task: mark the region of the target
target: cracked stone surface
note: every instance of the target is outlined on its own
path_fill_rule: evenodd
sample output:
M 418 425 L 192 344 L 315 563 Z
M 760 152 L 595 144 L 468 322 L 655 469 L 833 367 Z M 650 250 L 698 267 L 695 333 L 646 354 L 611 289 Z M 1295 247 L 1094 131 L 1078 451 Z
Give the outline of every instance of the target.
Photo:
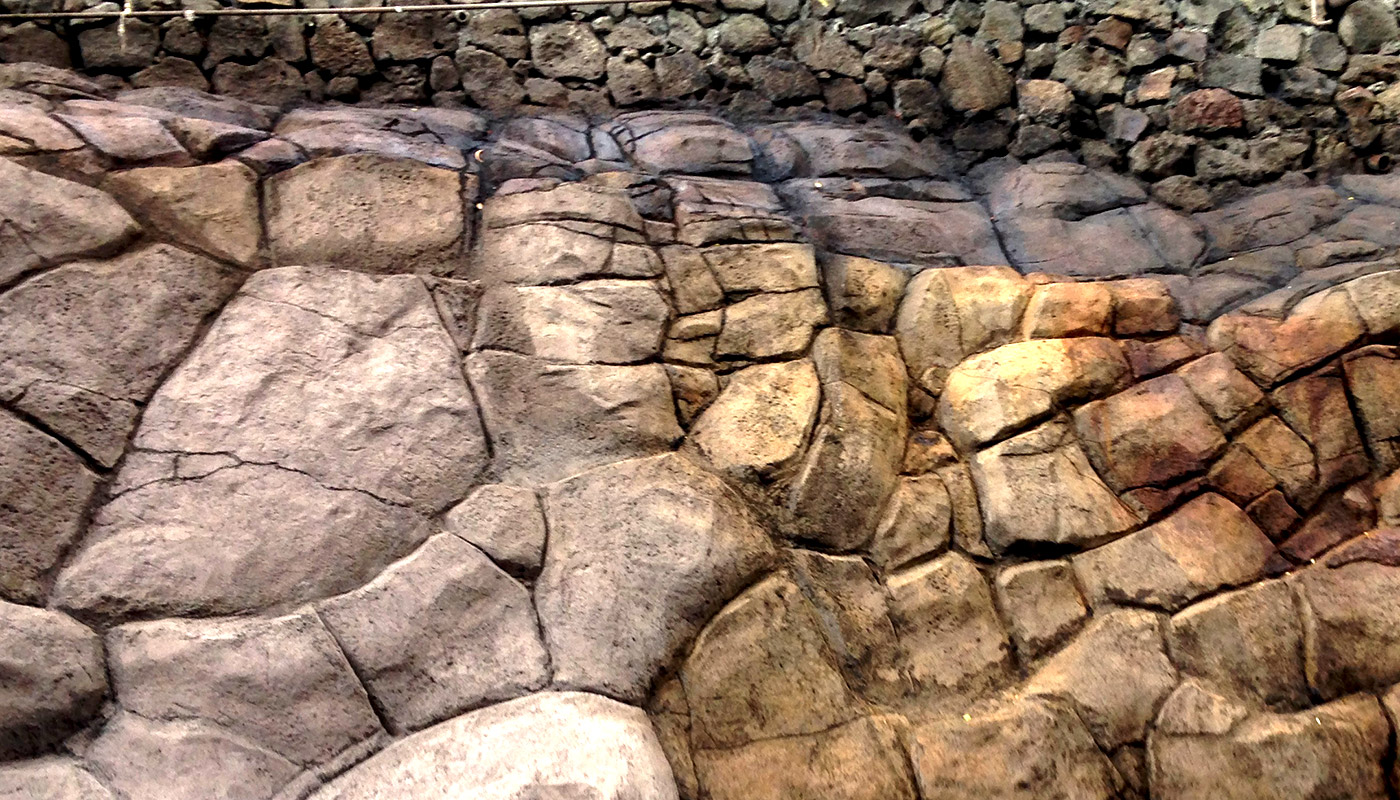
M 188 90 L 138 89 L 110 101 L 89 81 L 4 66 L 0 102 L 0 145 L 0 237 L 12 244 L 0 264 L 0 798 L 342 800 L 393 797 L 605 800 L 1386 798 L 1395 794 L 1400 568 L 1400 269 L 1389 224 L 1400 208 L 1400 177 L 1291 178 L 1198 211 L 1168 208 L 1156 188 L 1096 165 L 996 158 L 970 168 L 948 149 L 878 127 L 813 119 L 756 124 L 693 109 L 631 112 L 600 122 L 562 112 L 493 120 L 463 109 L 271 108 Z M 463 32 L 484 55 L 529 43 L 502 15 Z M 573 72 L 623 74 L 586 39 Z M 362 67 L 324 34 L 317 59 Z M 588 29 L 553 21 L 557 48 Z M 988 31 L 1016 8 L 987 3 Z M 384 38 L 369 57 L 417 50 Z M 644 36 L 618 24 L 617 43 Z

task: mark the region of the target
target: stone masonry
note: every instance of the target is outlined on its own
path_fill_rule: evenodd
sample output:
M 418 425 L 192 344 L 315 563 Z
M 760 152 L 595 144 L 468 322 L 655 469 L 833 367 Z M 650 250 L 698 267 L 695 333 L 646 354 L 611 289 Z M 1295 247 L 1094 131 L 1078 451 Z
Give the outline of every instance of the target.
M 76 73 L 27 66 L 0 69 L 0 412 L 0 797 L 51 800 L 545 800 L 1393 800 L 1400 791 L 1400 263 L 1400 177 L 1352 174 L 1325 181 L 1294 172 L 1205 212 L 1170 208 L 1135 177 L 1062 159 L 965 161 L 945 146 L 876 124 L 809 120 L 740 125 L 717 112 L 638 110 L 597 123 L 560 110 L 492 119 L 462 108 L 271 107 L 188 88 L 109 89 Z

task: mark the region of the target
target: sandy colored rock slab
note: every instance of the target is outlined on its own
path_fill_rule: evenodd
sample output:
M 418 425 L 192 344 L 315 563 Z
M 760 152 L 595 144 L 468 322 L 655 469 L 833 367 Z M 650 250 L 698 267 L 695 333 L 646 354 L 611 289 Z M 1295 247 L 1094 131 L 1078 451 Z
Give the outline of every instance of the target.
M 1226 439 L 1182 379 L 1173 374 L 1147 381 L 1106 399 L 1092 402 L 1076 410 L 1074 416 L 1079 437 L 1087 454 L 1107 483 L 1118 492 L 1146 486 L 1160 486 L 1203 470 L 1226 447 Z
M 566 286 L 496 287 L 485 292 L 478 313 L 473 347 L 505 350 L 554 362 L 626 364 L 647 360 L 659 353 L 670 309 L 654 284 L 638 281 L 596 280 Z
M 1036 800 L 1053 797 L 1081 800 L 1108 800 L 1119 796 L 1115 771 L 1069 703 L 1049 698 L 1014 699 L 971 709 L 965 717 L 936 718 L 915 726 L 912 758 L 922 797 L 926 800 L 962 800 L 973 797 L 988 800 Z
M 1400 330 L 1400 271 L 1388 271 L 1360 277 L 1344 284 L 1344 288 L 1372 336 L 1381 336 Z
M 537 496 L 533 490 L 501 484 L 490 484 L 476 489 L 464 500 L 448 511 L 443 518 L 443 530 L 459 537 L 478 548 L 509 573 L 519 576 L 532 576 L 538 573 L 542 563 L 547 534 L 545 518 Z
M 927 699 L 975 697 L 1011 677 L 1011 644 L 999 620 L 988 584 L 971 560 L 956 552 L 887 577 L 891 617 L 905 655 L 911 679 Z
M 1238 724 L 1226 734 L 1211 736 L 1174 736 L 1155 734 L 1150 740 L 1153 796 L 1171 800 L 1251 800 L 1262 797 L 1321 798 L 1344 797 L 1359 800 L 1378 800 L 1387 796 L 1381 764 L 1388 745 L 1388 724 L 1376 698 L 1357 695 L 1295 714 L 1257 714 Z
M 135 237 L 139 230 L 137 223 L 113 198 L 95 189 L 26 168 L 8 159 L 0 160 L 0 185 L 6 188 L 0 198 L 0 216 L 7 224 L 0 240 L 5 245 L 0 260 L 0 284 L 8 284 L 18 277 L 35 269 L 75 258 L 107 256 L 114 253 Z
M 814 250 L 811 245 L 792 243 L 718 245 L 706 248 L 701 251 L 723 290 L 728 293 L 792 291 L 819 286 Z
M 1059 338 L 1071 336 L 1102 336 L 1111 333 L 1114 314 L 1113 296 L 1106 285 L 1096 282 L 1074 283 L 1073 282 L 1047 284 L 1036 288 L 1026 309 L 1022 325 L 1022 335 L 1028 338 Z
M 348 771 L 311 796 L 316 800 L 372 800 L 392 796 L 409 796 L 423 800 L 449 800 L 466 796 L 486 800 L 507 800 L 569 791 L 581 797 L 633 797 L 678 800 L 672 773 L 644 711 L 597 695 L 545 692 L 471 712 L 406 738 Z
M 0 393 L 105 466 L 113 466 L 121 455 L 140 409 L 165 373 L 193 341 L 206 317 L 222 305 L 242 280 L 236 271 L 172 246 L 159 244 L 108 260 L 70 263 L 35 277 L 0 296 Z
M 786 508 L 793 516 L 793 535 L 813 540 L 832 550 L 849 550 L 863 545 L 873 533 L 885 501 L 895 489 L 907 432 L 907 419 L 876 403 L 845 382 L 836 382 L 825 386 L 822 414 L 804 462 L 789 487 Z
M 1374 691 L 1400 681 L 1400 608 L 1390 599 L 1400 587 L 1400 568 L 1370 561 L 1358 561 L 1333 567 L 1320 565 L 1300 572 L 1296 579 L 1307 616 L 1305 662 L 1309 685 L 1324 698 L 1333 698 L 1357 691 Z
M 1265 396 L 1261 390 L 1233 365 L 1229 357 L 1222 353 L 1210 353 L 1180 368 L 1177 372 L 1211 415 L 1224 433 L 1233 435 L 1255 420 L 1263 411 Z
M 183 168 L 175 167 L 158 167 L 130 170 L 113 174 L 104 181 L 103 187 L 129 208 L 149 226 L 181 243 L 203 251 L 215 257 L 242 265 L 252 265 L 257 258 L 262 237 L 256 174 L 248 167 L 236 161 L 229 160 L 213 164 Z
M 198 478 L 159 480 L 117 496 L 97 512 L 82 548 L 58 577 L 54 591 L 54 604 L 102 620 L 118 620 L 133 616 L 231 614 L 318 599 L 361 586 L 385 566 L 408 552 L 428 534 L 422 518 L 405 508 L 381 502 L 358 490 L 327 488 L 306 475 L 270 466 L 244 465 L 221 468 Z
M 1377 347 L 1363 348 L 1344 360 L 1345 375 L 1360 425 L 1377 465 L 1384 470 L 1400 469 L 1400 413 L 1392 399 L 1400 389 L 1400 353 L 1397 348 Z
M 1124 384 L 1131 372 L 1119 346 L 1111 339 L 1092 337 L 1038 340 L 1007 344 L 986 353 L 969 358 L 950 370 L 939 404 L 938 419 L 951 439 L 963 450 L 970 450 L 1042 419 L 1069 402 L 1104 395 Z
M 869 547 L 871 561 L 884 572 L 891 572 L 928 554 L 940 552 L 949 545 L 951 538 L 952 505 L 949 493 L 942 479 L 936 473 L 900 478 L 898 486 L 887 502 Z
M 824 385 L 841 383 L 859 391 L 869 399 L 900 416 L 907 412 L 908 379 L 897 341 L 894 337 L 860 333 L 838 328 L 827 328 L 819 333 L 813 343 L 811 356 Z
M 1074 568 L 1094 605 L 1110 602 L 1177 610 L 1200 596 L 1222 588 L 1241 585 L 1261 578 L 1274 546 L 1241 509 L 1217 494 L 1204 494 L 1192 500 L 1161 521 L 1073 558 Z
M 1028 562 L 1011 566 L 997 573 L 994 583 L 1000 607 L 1007 620 L 1012 638 L 1023 658 L 1033 659 L 1046 653 L 1080 626 L 1089 612 L 1075 579 L 1073 568 L 1067 560 Z
M 828 322 L 828 314 L 821 291 L 815 288 L 791 292 L 755 294 L 725 308 L 723 326 L 716 344 L 716 354 L 721 357 L 767 359 L 793 356 L 804 352 L 811 342 L 816 327 Z
M 0 768 L 0 797 L 4 800 L 112 800 L 112 794 L 78 762 L 70 758 L 52 756 L 34 760 L 7 764 Z
M 732 374 L 726 386 L 691 427 L 690 440 L 717 469 L 739 476 L 771 474 L 788 466 L 801 452 L 817 418 L 821 392 L 818 375 L 810 360 L 795 361 L 749 367 Z
M 1051 545 L 1085 547 L 1096 545 L 1136 525 L 1140 519 L 1098 479 L 1066 419 L 1057 419 L 980 452 L 973 458 L 971 469 L 985 525 L 984 537 L 994 552 L 1021 546 Z
M 44 753 L 81 728 L 98 714 L 108 690 L 102 643 L 97 634 L 62 613 L 0 601 L 0 673 L 7 677 L 0 685 L 0 754 L 9 759 Z
M 274 752 L 294 763 L 309 766 L 325 762 L 352 745 L 382 730 L 368 699 L 335 640 L 313 610 L 304 609 L 289 615 L 266 619 L 167 620 L 127 624 L 111 630 L 107 638 L 115 694 L 124 709 L 146 720 L 200 720 Z
M 1027 694 L 1059 697 L 1076 703 L 1080 714 L 1102 748 L 1114 748 L 1124 743 L 1142 740 L 1159 704 L 1176 685 L 1177 673 L 1167 655 L 1163 638 L 1164 616 L 1147 611 L 1122 609 L 1097 615 L 1069 645 L 1043 663 L 1031 676 L 1025 688 Z
M 1303 627 L 1291 588 L 1283 581 L 1266 581 L 1246 588 L 1222 594 L 1192 605 L 1172 618 L 1170 628 L 1171 651 L 1176 662 L 1186 673 L 1197 676 L 1245 698 L 1256 698 L 1265 703 L 1293 707 L 1304 705 L 1308 697 L 1303 665 Z
M 328 488 L 361 490 L 376 497 L 431 513 L 465 493 L 487 461 L 486 443 L 474 399 L 462 375 L 457 348 L 445 330 L 424 283 L 412 276 L 381 276 L 309 266 L 262 271 L 252 276 L 196 349 L 152 399 L 135 440 L 137 447 L 161 451 L 229 453 L 244 461 L 273 464 L 306 473 Z
M 949 371 L 969 355 L 1009 341 L 1015 335 L 1021 315 L 1030 299 L 1032 288 L 1016 271 L 1006 267 L 966 267 L 924 270 L 910 280 L 895 321 L 895 333 L 911 375 L 924 389 L 936 394 L 941 393 Z
M 416 730 L 480 706 L 523 695 L 544 685 L 548 679 L 548 655 L 544 649 L 528 591 L 496 567 L 480 551 L 450 533 L 429 538 L 416 552 L 385 570 L 366 586 L 318 605 L 319 614 L 356 667 L 356 672 L 394 732 Z
M 534 592 L 558 687 L 598 689 L 618 697 L 643 698 L 656 674 L 699 630 L 702 624 L 770 562 L 775 551 L 767 535 L 735 490 L 679 455 L 668 454 L 600 467 L 549 487 L 545 498 L 551 536 L 544 567 Z
M 789 575 L 780 572 L 749 589 L 719 612 L 700 633 L 680 672 L 690 710 L 692 746 L 697 749 L 731 749 L 759 741 L 816 734 L 854 719 L 860 712 L 859 700 L 849 691 L 836 664 L 826 651 L 816 610 Z
M 269 800 L 300 771 L 297 765 L 260 746 L 209 723 L 189 720 L 164 721 L 148 720 L 124 712 L 108 723 L 86 752 L 86 759 L 95 773 L 102 775 L 105 783 L 118 797 L 159 797 L 163 800 Z
M 268 242 L 274 264 L 322 264 L 371 272 L 410 272 L 451 273 L 460 266 L 470 233 L 464 214 L 463 181 L 457 172 L 427 165 L 414 160 L 387 158 L 375 155 L 350 155 L 315 160 L 271 176 L 263 187 Z
M 908 278 L 904 271 L 892 265 L 870 259 L 841 255 L 826 255 L 821 262 L 828 303 L 835 323 L 844 327 L 872 333 L 887 333 L 893 322 L 898 305 Z
M 713 800 L 778 800 L 795 797 L 838 797 L 850 800 L 913 800 L 917 796 L 895 730 L 878 719 L 862 718 L 819 733 L 761 741 L 729 750 L 699 750 L 694 757 L 700 784 Z
M 491 436 L 497 471 L 506 482 L 540 484 L 564 478 L 601 464 L 665 451 L 684 434 L 676 420 L 669 379 L 661 365 L 556 365 L 509 353 L 482 350 L 467 358 L 467 372 L 480 400 L 485 425 Z

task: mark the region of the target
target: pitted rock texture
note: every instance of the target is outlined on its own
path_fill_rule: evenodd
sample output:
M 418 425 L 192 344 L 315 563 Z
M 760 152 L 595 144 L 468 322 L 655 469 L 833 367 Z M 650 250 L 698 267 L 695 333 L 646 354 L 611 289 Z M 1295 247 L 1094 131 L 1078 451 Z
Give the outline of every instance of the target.
M 0 120 L 47 134 L 0 166 L 13 225 L 36 249 L 0 287 L 0 797 L 287 800 L 407 797 L 614 800 L 1334 799 L 1394 797 L 1400 698 L 1400 267 L 1386 219 L 1400 215 L 1400 178 L 1289 179 L 1214 210 L 1186 215 L 1159 205 L 1136 179 L 1075 163 L 1004 164 L 961 174 L 946 149 L 883 129 L 813 121 L 751 127 L 701 112 L 629 114 L 599 125 L 561 113 L 495 123 L 466 110 L 272 109 L 194 92 L 155 91 L 117 103 L 78 98 L 75 80 L 48 71 L 0 96 Z M 619 75 L 585 28 L 557 19 L 540 43 L 572 54 L 567 73 Z M 320 30 L 316 56 L 358 70 L 350 26 Z M 132 164 L 70 138 L 102 128 L 129 152 L 161 153 Z M 762 42 L 747 22 L 725 29 L 734 42 Z

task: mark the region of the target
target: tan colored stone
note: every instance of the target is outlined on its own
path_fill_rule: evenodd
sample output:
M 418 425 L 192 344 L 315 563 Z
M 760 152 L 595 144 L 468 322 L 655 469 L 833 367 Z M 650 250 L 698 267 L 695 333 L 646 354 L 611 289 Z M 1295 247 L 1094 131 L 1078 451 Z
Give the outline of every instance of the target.
M 670 380 L 678 420 L 682 426 L 689 427 L 719 394 L 721 389 L 717 376 L 711 370 L 699 367 L 667 363 L 666 368 L 667 375 Z
M 1105 336 L 1110 333 L 1113 317 L 1113 297 L 1106 285 L 1098 282 L 1073 283 L 1066 282 L 1048 284 L 1037 287 L 1028 304 L 1022 324 L 1021 335 L 1026 338 L 1059 338 L 1073 336 Z
M 1187 503 L 1165 519 L 1115 541 L 1074 557 L 1074 568 L 1094 605 L 1112 602 L 1158 607 L 1171 610 L 1180 608 L 1200 596 L 1225 587 L 1241 585 L 1261 577 L 1273 548 L 1271 542 L 1238 507 L 1216 494 L 1205 494 Z
M 813 607 L 788 575 L 779 573 L 755 585 L 719 612 L 700 633 L 680 672 L 692 718 L 692 744 L 698 750 L 736 747 L 762 740 L 817 733 L 857 717 L 857 699 L 848 691 L 840 671 L 827 654 Z
M 109 690 L 102 641 L 96 633 L 61 612 L 0 601 L 0 674 L 6 676 L 0 684 L 0 756 L 8 760 L 36 755 L 57 747 L 63 739 L 78 732 L 98 715 Z M 9 795 L 0 789 L 0 797 L 19 799 L 28 795 Z
M 910 280 L 896 320 L 895 331 L 911 375 L 922 387 L 935 394 L 941 393 L 949 371 L 970 354 L 1010 341 L 1017 331 L 1020 318 L 1033 289 L 1015 270 L 1007 267 L 963 267 L 925 270 Z
M 256 174 L 240 162 L 229 160 L 213 164 L 191 167 L 152 167 L 115 173 L 104 181 L 103 188 L 114 195 L 148 226 L 179 242 L 201 250 L 215 257 L 245 265 L 252 265 L 258 260 L 261 230 Z
M 1180 312 L 1174 299 L 1162 281 L 1150 278 L 1137 278 L 1126 280 L 1114 281 L 1107 284 L 1113 296 L 1114 314 L 1114 331 L 1119 337 L 1174 332 L 1180 323 Z
M 950 542 L 952 507 L 948 492 L 941 478 L 934 473 L 901 478 L 899 485 L 888 501 L 869 547 L 870 557 L 877 567 L 888 573 L 924 556 L 942 551 Z
M 966 716 L 932 719 L 915 727 L 913 761 L 923 800 L 1039 800 L 1052 797 L 1067 800 L 1109 800 L 1117 797 L 1117 777 L 1112 766 L 1070 704 L 1052 698 L 1034 697 L 970 709 Z
M 823 257 L 822 268 L 828 301 L 835 324 L 857 330 L 873 333 L 885 333 L 890 329 L 902 294 L 909 277 L 898 268 L 882 262 L 860 257 L 834 254 Z
M 1255 800 L 1259 798 L 1347 798 L 1351 800 L 1380 800 L 1387 796 L 1381 766 L 1387 747 L 1390 731 L 1376 698 L 1358 695 L 1294 714 L 1257 714 L 1216 735 L 1170 735 L 1158 732 L 1149 739 L 1152 797 L 1167 800 Z
M 1119 346 L 1108 338 L 1082 338 L 1035 340 L 1010 344 L 965 360 L 950 371 L 939 406 L 939 420 L 948 436 L 965 451 L 1002 437 L 1044 418 L 1068 402 L 1102 396 L 1120 387 L 1128 378 L 1129 368 Z
M 723 327 L 716 345 L 716 354 L 722 357 L 765 358 L 789 357 L 804 352 L 812 340 L 814 328 L 827 322 L 828 314 L 821 291 L 817 289 L 807 289 L 793 292 L 757 294 L 726 307 Z
M 811 361 L 805 360 L 753 366 L 734 373 L 718 397 L 697 419 L 690 433 L 690 440 L 716 468 L 739 477 L 769 475 L 790 465 L 801 453 L 817 417 L 821 394 L 820 381 Z
M 1264 407 L 1265 394 L 1232 364 L 1228 356 L 1221 353 L 1210 353 L 1177 370 L 1177 374 L 1184 380 L 1227 435 L 1232 435 L 1257 419 Z
M 1281 418 L 1310 445 L 1315 455 L 1319 476 L 1320 489 L 1326 490 L 1370 472 L 1370 463 L 1350 407 L 1344 380 L 1339 373 L 1329 374 L 1313 374 L 1290 381 L 1271 392 L 1270 397 Z
M 1119 492 L 1145 486 L 1161 486 L 1202 470 L 1227 446 L 1225 438 L 1182 379 L 1173 374 L 1150 380 L 1103 400 L 1091 402 L 1075 411 L 1074 418 L 1081 443 L 1107 484 Z
M 1206 485 L 1218 491 L 1239 505 L 1247 505 L 1277 485 L 1277 481 L 1245 447 L 1233 443 L 1207 472 Z
M 1207 336 L 1212 348 L 1228 355 L 1241 369 L 1262 386 L 1273 386 L 1301 370 L 1325 360 L 1352 345 L 1366 333 L 1366 328 L 1343 288 L 1324 291 L 1305 298 L 1279 319 L 1236 312 L 1224 315 L 1210 325 Z
M 840 552 L 862 546 L 873 534 L 886 500 L 895 489 L 907 431 L 907 419 L 870 400 L 849 384 L 839 382 L 826 385 L 821 419 L 805 459 L 788 492 L 786 509 L 794 516 L 794 533 L 801 538 L 808 538 Z
M 981 695 L 1011 677 L 1010 643 L 999 621 L 988 584 L 972 561 L 959 553 L 952 553 L 888 577 L 891 616 L 907 661 L 910 676 L 926 701 L 951 700 Z
M 726 293 L 783 292 L 818 287 L 818 277 L 814 251 L 812 245 L 793 243 L 745 244 L 717 245 L 705 248 L 700 251 L 721 287 Z
M 1025 692 L 1030 695 L 1051 695 L 1073 701 L 1101 747 L 1113 748 L 1125 743 L 1142 740 L 1160 702 L 1177 683 L 1177 673 L 1166 653 L 1163 640 L 1164 616 L 1147 611 L 1122 609 L 1098 614 L 1069 645 L 1043 663 L 1026 684 Z
M 1320 565 L 1301 571 L 1296 578 L 1306 610 L 1307 634 L 1305 661 L 1310 687 L 1326 700 L 1357 691 L 1373 691 L 1400 681 L 1400 605 L 1393 601 L 1400 589 L 1400 567 L 1367 561 L 1358 561 L 1334 567 Z
M 1069 561 L 1058 560 L 1030 562 L 1009 567 L 996 574 L 995 585 L 1000 607 L 1008 620 L 1010 632 L 1020 654 L 1027 660 L 1040 657 L 1078 628 L 1089 613 L 1075 580 L 1074 571 Z
M 819 333 L 813 343 L 812 358 L 824 385 L 843 383 L 856 389 L 870 399 L 899 416 L 904 416 L 907 408 L 908 388 L 907 374 L 900 356 L 897 342 L 893 337 L 859 333 L 837 328 L 828 328 Z
M 1400 469 L 1378 481 L 1375 487 L 1377 506 L 1381 524 L 1387 527 L 1400 527 Z
M 1364 276 L 1348 282 L 1343 287 L 1365 323 L 1371 336 L 1381 336 L 1400 331 L 1400 271 L 1389 271 Z
M 971 473 L 979 497 L 987 544 L 997 553 L 1019 546 L 1045 545 L 1083 547 L 1096 545 L 1138 524 L 1140 518 L 1126 506 L 1100 481 L 1074 436 L 1068 420 L 1061 418 L 977 453 L 972 462 Z
M 1276 481 L 1290 502 L 1301 508 L 1308 508 L 1320 493 L 1317 470 L 1312 451 L 1300 437 L 1276 416 L 1267 416 L 1236 437 L 1236 443 L 1245 448 Z
M 536 493 L 530 489 L 500 484 L 491 484 L 476 488 L 466 499 L 449 509 L 442 519 L 443 529 L 480 549 L 505 570 L 516 576 L 534 576 L 540 569 L 547 535 L 545 519 Z
M 1186 608 L 1172 618 L 1170 628 L 1170 648 L 1175 662 L 1185 673 L 1199 677 L 1240 697 L 1286 708 L 1298 708 L 1308 703 L 1308 691 L 1303 668 L 1303 629 L 1292 591 L 1283 581 L 1268 581 L 1219 595 Z
M 842 798 L 846 800 L 913 800 L 917 797 L 897 735 L 888 724 L 865 717 L 825 731 L 757 742 L 731 750 L 698 750 L 695 754 L 696 771 L 705 796 L 717 800 L 788 800 L 792 798 Z
M 477 326 L 473 341 L 474 349 L 499 349 L 562 363 L 637 363 L 659 354 L 670 311 L 659 289 L 652 283 L 639 281 L 595 280 L 564 286 L 498 286 L 485 291 L 477 313 Z
M 1400 348 L 1375 346 L 1359 350 L 1343 361 L 1348 386 L 1372 455 L 1382 470 L 1394 470 L 1400 467 L 1400 406 L 1394 399 L 1400 396 Z
M 462 178 L 456 171 L 430 166 L 417 161 L 386 158 L 376 155 L 351 155 L 314 160 L 271 176 L 263 188 L 268 240 L 274 262 L 281 265 L 323 264 L 375 272 L 423 272 L 447 275 L 462 266 L 464 245 L 469 236 L 464 215 Z

